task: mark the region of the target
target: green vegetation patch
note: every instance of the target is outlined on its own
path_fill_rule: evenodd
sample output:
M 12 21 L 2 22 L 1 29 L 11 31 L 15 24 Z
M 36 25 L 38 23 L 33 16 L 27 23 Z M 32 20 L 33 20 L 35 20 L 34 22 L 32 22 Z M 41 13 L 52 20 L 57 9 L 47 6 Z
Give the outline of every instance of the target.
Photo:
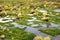
M 48 29 L 40 30 L 40 31 L 49 35 L 55 36 L 60 35 L 60 29 L 55 28 L 52 28 Z
M 1 38 L 9 40 L 33 40 L 33 39 L 35 35 L 34 34 L 25 32 L 23 29 L 17 28 L 9 28 L 5 27 L 0 29 L 0 34 L 2 37 Z

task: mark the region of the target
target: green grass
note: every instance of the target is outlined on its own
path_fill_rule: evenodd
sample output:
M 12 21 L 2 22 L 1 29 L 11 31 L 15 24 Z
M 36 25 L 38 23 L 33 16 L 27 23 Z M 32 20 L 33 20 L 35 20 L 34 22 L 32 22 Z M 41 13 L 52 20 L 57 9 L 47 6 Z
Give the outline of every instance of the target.
M 31 19 L 31 16 L 27 16 L 27 14 L 30 14 L 31 13 L 31 11 L 33 8 L 36 8 L 36 9 L 34 9 L 34 12 L 37 11 L 36 9 L 39 9 L 40 10 L 41 9 L 47 10 L 47 13 L 50 14 L 51 13 L 52 15 L 55 15 L 56 14 L 56 12 L 52 12 L 50 9 L 55 9 L 59 7 L 59 3 L 53 3 L 53 2 L 40 2 L 36 0 L 33 0 L 33 1 L 24 1 L 24 0 L 21 0 L 19 1 L 19 0 L 6 0 L 5 2 L 4 0 L 0 0 L 1 3 L 0 4 L 3 5 L 4 7 L 3 7 L 4 9 L 7 12 L 7 15 L 11 16 L 16 17 L 16 19 L 18 14 L 22 11 L 22 15 L 25 15 L 25 16 L 23 16 L 23 18 L 21 20 L 18 19 L 16 20 L 15 21 L 20 24 L 22 24 L 22 25 L 27 25 L 27 21 L 28 19 Z M 58 20 L 55 18 L 60 16 L 50 16 L 50 18 L 52 19 L 52 21 L 55 21 L 56 22 L 56 24 L 60 24 L 60 22 L 59 21 L 60 19 Z M 43 17 L 43 16 L 41 12 L 38 12 L 38 15 L 33 15 L 33 17 L 36 17 L 38 20 L 41 20 L 41 17 Z M 30 6 L 33 6 L 33 8 L 31 8 Z M 18 10 L 15 9 L 18 7 Z M 8 6 L 8 7 L 5 7 L 5 6 Z M 27 7 L 30 7 L 27 9 Z M 56 5 L 57 7 L 55 7 Z M 38 22 L 36 22 L 38 24 Z M 33 3 L 33 4 L 30 4 Z M 20 5 L 23 4 L 23 5 Z M 15 6 L 17 6 L 15 7 Z M 45 7 L 45 6 L 47 6 Z M 51 7 L 51 6 L 53 6 Z M 39 16 L 41 16 L 39 17 Z M 43 23 L 45 23 L 43 22 Z M 8 12 L 7 11 L 8 11 Z M 60 15 L 60 14 L 59 14 Z M 55 19 L 55 20 L 54 20 Z M 56 20 L 57 20 L 57 21 Z
M 6 26 L 9 27 L 14 27 L 14 26 L 11 22 L 7 22 L 5 23 L 0 23 L 0 25 L 6 27 Z
M 60 29 L 55 28 L 51 28 L 49 29 L 39 30 L 44 33 L 52 36 L 56 36 L 60 35 L 60 31 L 59 33 Z
M 0 35 L 5 35 L 5 39 L 8 39 L 8 40 L 33 40 L 33 39 L 35 35 L 31 33 L 26 32 L 23 29 L 20 29 L 20 28 L 7 28 L 7 29 L 5 29 L 5 30 L 4 29 L 0 29 Z M 12 39 L 13 37 L 14 39 Z M 9 29 L 9 30 L 8 30 Z M 3 31 L 4 30 L 4 31 Z
M 15 22 L 21 25 L 30 26 L 30 28 L 32 24 L 28 24 L 28 20 L 31 20 L 32 18 L 33 17 L 38 18 L 36 19 L 40 21 L 33 20 L 35 21 L 31 21 L 35 24 L 37 24 L 39 25 L 34 27 L 37 28 L 38 28 L 42 25 L 39 24 L 47 24 L 49 26 L 52 21 L 56 21 L 53 23 L 60 24 L 60 19 L 57 17 L 60 17 L 60 12 L 59 15 L 56 15 L 58 13 L 51 11 L 58 8 L 60 8 L 60 3 L 55 3 L 57 2 L 53 3 L 55 2 L 40 2 L 36 0 L 32 0 L 31 2 L 31 0 L 27 1 L 23 0 L 0 0 L 0 5 L 4 6 L 2 7 L 3 9 L 6 13 L 6 15 L 4 14 L 3 13 L 1 18 L 5 17 L 5 16 L 9 15 L 10 19 L 11 18 L 15 17 L 16 18 L 11 20 L 13 20 L 14 23 Z M 6 27 L 8 28 L 4 30 L 3 28 L 1 29 L 0 27 L 0 33 L 1 35 L 5 35 L 5 37 L 7 40 L 34 40 L 32 39 L 36 36 L 34 34 L 30 33 L 24 31 L 24 29 L 16 28 L 11 28 L 15 26 L 14 25 L 10 23 L 12 23 L 12 22 L 9 22 L 5 23 L 0 23 L 1 26 Z M 60 31 L 59 33 L 60 29 L 54 28 L 51 29 L 41 30 L 40 29 L 41 32 L 54 36 L 60 35 Z M 40 10 L 42 10 L 40 9 L 46 10 L 49 15 L 49 17 L 51 21 L 47 22 L 46 22 L 42 20 L 41 19 L 43 16 L 44 18 L 43 13 L 39 12 L 36 11 Z M 35 13 L 39 13 L 35 15 L 33 14 L 33 16 L 28 16 L 27 14 L 33 13 L 31 11 L 33 9 Z M 22 17 L 23 18 L 19 17 L 18 16 L 21 11 L 22 13 Z M 51 16 L 51 15 L 55 15 L 55 16 Z M 16 9 L 17 8 L 19 9 Z M 36 10 L 37 9 L 39 10 Z M 50 9 L 51 9 L 51 10 L 50 11 Z M 18 18 L 20 19 L 17 19 Z M 7 24 L 7 25 L 6 26 L 6 24 Z M 14 39 L 12 39 L 12 38 L 13 38 Z

